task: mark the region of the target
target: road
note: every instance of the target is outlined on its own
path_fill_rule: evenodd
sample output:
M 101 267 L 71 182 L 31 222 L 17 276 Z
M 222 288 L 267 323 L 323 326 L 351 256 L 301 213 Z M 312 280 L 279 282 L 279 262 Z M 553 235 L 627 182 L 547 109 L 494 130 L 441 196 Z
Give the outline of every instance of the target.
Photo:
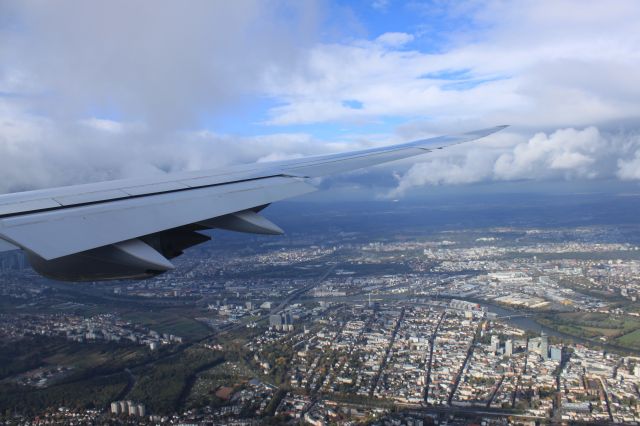
M 432 365 L 433 355 L 437 334 L 439 330 L 440 326 L 446 315 L 446 311 L 442 313 L 442 314 L 435 328 L 430 340 L 430 350 L 428 363 L 427 368 L 426 381 L 424 393 L 424 401 L 428 404 L 428 398 L 429 388 L 431 381 L 431 371 Z
M 389 343 L 386 349 L 385 354 L 382 361 L 378 372 L 372 382 L 371 388 L 369 392 L 369 396 L 373 396 L 381 376 L 382 375 L 387 363 L 389 354 L 393 345 L 404 316 L 405 308 L 403 307 L 400 314 L 397 322 L 395 326 Z
M 137 380 L 135 376 L 134 376 L 129 368 L 125 368 L 124 371 L 128 376 L 128 382 L 124 389 L 122 390 L 114 400 L 117 401 L 124 400 L 129 393 L 135 385 L 135 384 Z
M 284 300 L 280 304 L 274 308 L 270 309 L 270 314 L 274 314 L 278 313 L 283 310 L 286 306 L 292 302 L 301 295 L 307 292 L 322 283 L 333 271 L 336 268 L 337 264 L 332 264 L 325 272 L 321 277 L 314 281 L 310 284 L 300 289 L 294 291 Z
M 453 398 L 458 387 L 463 374 L 466 367 L 473 354 L 474 349 L 477 341 L 478 341 L 480 334 L 484 321 L 480 321 L 477 328 L 471 343 L 468 349 L 466 357 L 461 367 L 454 380 L 454 384 L 448 397 L 447 404 L 451 406 Z
M 500 389 L 505 378 L 503 374 L 493 391 L 486 405 L 487 408 L 491 407 L 491 405 L 496 396 Z
M 528 348 L 525 357 L 523 370 L 518 376 L 516 384 L 512 395 L 512 399 L 511 404 L 512 404 L 512 408 L 516 408 L 515 407 L 518 391 L 520 390 L 521 386 L 522 376 L 526 374 L 527 373 L 528 359 Z M 527 337 L 526 345 L 527 349 L 529 346 L 529 340 Z

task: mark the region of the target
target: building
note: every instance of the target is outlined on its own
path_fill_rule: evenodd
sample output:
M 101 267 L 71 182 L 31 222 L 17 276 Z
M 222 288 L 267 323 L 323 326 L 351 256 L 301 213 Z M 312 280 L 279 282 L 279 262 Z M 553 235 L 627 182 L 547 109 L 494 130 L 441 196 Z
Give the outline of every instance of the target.
M 270 329 L 274 330 L 285 331 L 293 331 L 293 320 L 291 314 L 287 313 L 285 314 L 276 314 L 270 315 L 269 320 L 269 325 Z
M 543 331 L 540 337 L 530 339 L 527 346 L 527 350 L 531 352 L 535 352 L 541 355 L 545 359 L 549 359 L 549 350 L 548 337 Z
M 549 358 L 549 354 L 548 337 L 544 332 L 541 332 L 539 348 L 538 347 L 538 352 L 544 359 L 548 359 Z
M 464 311 L 475 311 L 482 312 L 486 309 L 479 304 L 462 300 L 452 299 L 450 302 L 450 307 L 456 309 Z
M 290 313 L 286 313 L 284 316 L 283 321 L 284 325 L 283 326 L 283 330 L 290 331 L 294 330 L 293 329 L 293 320 Z
M 556 361 L 561 361 L 562 359 L 562 347 L 551 346 L 550 351 L 550 359 Z
M 132 402 L 134 401 L 115 401 L 110 404 L 111 412 L 113 415 L 127 414 L 131 416 L 144 417 L 146 414 L 146 409 L 144 404 Z
M 146 413 L 145 406 L 142 404 L 135 404 L 135 403 L 130 405 L 129 410 L 129 415 L 131 416 L 144 417 Z
M 513 340 L 510 339 L 505 342 L 505 355 L 508 356 L 512 356 L 513 352 Z
M 500 345 L 500 341 L 499 336 L 495 335 L 492 335 L 491 337 L 491 341 L 490 345 L 492 353 L 493 352 L 497 352 L 498 348 Z
M 277 330 L 281 330 L 283 325 L 283 319 L 281 315 L 279 314 L 274 314 L 269 316 L 269 328 Z

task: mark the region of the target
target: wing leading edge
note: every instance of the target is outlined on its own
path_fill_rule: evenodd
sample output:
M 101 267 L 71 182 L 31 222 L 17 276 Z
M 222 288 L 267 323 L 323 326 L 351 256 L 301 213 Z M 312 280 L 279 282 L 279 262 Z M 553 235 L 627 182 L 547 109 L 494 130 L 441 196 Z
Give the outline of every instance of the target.
M 362 168 L 419 155 L 441 148 L 482 138 L 507 126 L 499 126 L 451 136 L 444 136 L 384 147 L 284 161 L 247 165 L 221 170 L 170 174 L 157 178 L 126 180 L 0 195 L 0 252 L 17 248 L 25 250 L 37 271 L 47 274 L 45 266 L 57 261 L 63 269 L 75 268 L 75 255 L 89 253 L 92 259 L 107 258 L 108 264 L 117 263 L 133 253 L 129 247 L 135 247 L 135 265 L 165 265 L 161 270 L 145 270 L 144 274 L 131 274 L 131 266 L 126 275 L 105 278 L 140 277 L 169 270 L 170 263 L 159 262 L 156 253 L 171 259 L 173 253 L 181 253 L 180 244 L 185 247 L 202 242 L 205 237 L 192 235 L 203 229 L 218 228 L 237 230 L 243 232 L 280 233 L 281 229 L 257 214 L 260 209 L 273 202 L 315 191 L 308 179 Z M 184 232 L 190 233 L 186 243 L 175 244 L 175 230 L 180 230 L 180 239 L 186 238 Z M 101 275 L 84 274 L 80 279 L 103 279 Z M 75 279 L 71 273 L 62 279 Z M 179 247 L 168 251 L 167 245 Z M 147 256 L 146 262 L 140 262 L 141 257 Z M 145 249 L 137 240 L 150 247 Z

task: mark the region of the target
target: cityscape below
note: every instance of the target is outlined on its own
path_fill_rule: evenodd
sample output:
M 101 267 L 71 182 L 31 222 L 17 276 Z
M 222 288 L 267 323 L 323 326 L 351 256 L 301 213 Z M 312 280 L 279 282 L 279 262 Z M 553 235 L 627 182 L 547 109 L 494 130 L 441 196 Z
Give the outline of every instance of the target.
M 46 280 L 32 271 L 18 251 L 0 256 L 0 423 L 7 424 L 308 424 L 315 425 L 534 424 L 542 422 L 640 423 L 640 227 L 633 212 L 640 208 L 640 197 L 633 195 L 506 196 L 494 194 L 460 201 L 449 198 L 426 202 L 383 202 L 317 206 L 310 203 L 281 203 L 265 211 L 288 231 L 282 238 L 213 232 L 213 240 L 176 258 L 177 269 L 148 280 L 86 283 L 69 283 Z

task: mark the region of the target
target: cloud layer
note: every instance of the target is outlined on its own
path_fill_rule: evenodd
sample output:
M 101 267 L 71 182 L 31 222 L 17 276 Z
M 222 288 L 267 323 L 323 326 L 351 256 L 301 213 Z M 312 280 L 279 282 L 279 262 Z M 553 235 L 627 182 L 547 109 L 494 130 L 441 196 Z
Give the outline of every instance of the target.
M 299 73 L 274 73 L 269 88 L 271 95 L 284 99 L 285 103 L 271 110 L 270 123 L 278 125 L 321 122 L 377 120 L 383 117 L 429 118 L 423 125 L 424 130 L 460 122 L 488 125 L 505 122 L 531 129 L 570 126 L 604 125 L 617 120 L 639 120 L 640 73 L 636 72 L 640 63 L 640 32 L 636 31 L 640 14 L 640 2 L 621 0 L 606 3 L 591 1 L 542 1 L 532 0 L 511 3 L 499 1 L 468 2 L 475 7 L 453 4 L 443 14 L 457 14 L 461 8 L 469 15 L 467 25 L 478 29 L 466 34 L 463 28 L 452 28 L 442 51 L 422 52 L 420 41 L 430 34 L 386 33 L 370 41 L 357 40 L 347 43 L 320 44 L 309 51 L 307 60 Z M 361 108 L 350 108 L 343 103 L 345 99 L 360 101 Z M 429 4 L 417 12 L 428 14 L 434 6 Z
M 246 0 L 231 2 L 190 1 L 187 5 L 170 2 L 116 0 L 103 3 L 63 1 L 54 3 L 10 1 L 0 3 L 0 175 L 0 192 L 205 167 L 215 167 L 235 161 L 253 161 L 297 140 L 299 150 L 322 151 L 309 145 L 307 135 L 283 135 L 277 138 L 237 138 L 201 131 L 202 121 L 225 113 L 228 109 L 245 107 L 248 98 L 260 92 L 263 77 L 271 67 L 293 69 L 301 59 L 301 54 L 315 38 L 318 8 L 314 2 L 299 2 Z
M 414 187 L 426 185 L 464 184 L 486 181 L 530 180 L 614 179 L 619 178 L 625 180 L 639 179 L 640 153 L 640 133 L 602 133 L 595 126 L 582 129 L 567 128 L 548 133 L 537 133 L 528 140 L 519 135 L 506 132 L 501 135 L 497 135 L 487 142 L 477 142 L 451 149 L 447 152 L 435 153 L 426 161 L 412 166 L 406 173 L 396 175 L 399 184 L 387 195 L 392 198 L 401 196 Z
M 425 157 L 424 162 L 398 174 L 396 189 L 382 188 L 379 192 L 396 197 L 417 186 L 528 179 L 605 179 L 640 180 L 640 32 L 640 3 L 634 0 L 592 1 L 573 0 L 503 2 L 498 0 L 471 0 L 463 2 L 375 2 L 366 13 L 327 1 L 245 0 L 224 3 L 197 0 L 178 5 L 170 2 L 117 0 L 103 3 L 8 1 L 0 2 L 0 192 L 221 166 L 241 162 L 267 161 L 403 141 L 507 123 L 514 126 L 482 142 Z M 349 29 L 374 25 L 361 17 L 373 13 L 382 20 L 395 10 L 413 16 L 418 24 L 380 32 Z M 253 136 L 235 135 L 215 129 L 223 120 L 245 120 Z M 328 14 L 343 31 L 329 37 Z

